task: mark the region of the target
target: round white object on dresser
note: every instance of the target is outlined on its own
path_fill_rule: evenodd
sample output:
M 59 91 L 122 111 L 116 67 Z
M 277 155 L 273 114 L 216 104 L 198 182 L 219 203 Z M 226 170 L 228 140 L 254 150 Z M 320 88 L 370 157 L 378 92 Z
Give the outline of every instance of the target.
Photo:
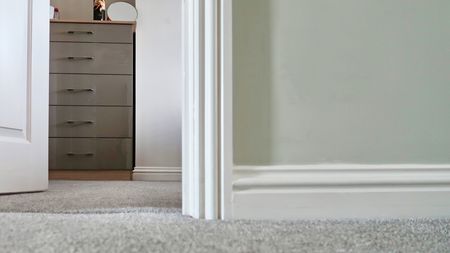
M 138 13 L 135 7 L 132 5 L 128 3 L 124 2 L 116 2 L 111 4 L 108 8 L 107 13 L 109 18 L 113 21 L 136 21 L 137 17 L 138 17 Z

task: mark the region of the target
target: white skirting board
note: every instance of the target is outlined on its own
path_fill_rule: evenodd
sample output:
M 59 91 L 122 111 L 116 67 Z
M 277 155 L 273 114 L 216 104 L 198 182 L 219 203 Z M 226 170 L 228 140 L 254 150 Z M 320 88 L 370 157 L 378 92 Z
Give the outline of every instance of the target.
M 133 180 L 136 181 L 181 181 L 181 168 L 179 167 L 136 167 L 133 172 Z
M 239 166 L 234 169 L 232 210 L 233 219 L 315 219 L 394 218 L 450 217 L 450 165 L 318 165 L 286 166 Z

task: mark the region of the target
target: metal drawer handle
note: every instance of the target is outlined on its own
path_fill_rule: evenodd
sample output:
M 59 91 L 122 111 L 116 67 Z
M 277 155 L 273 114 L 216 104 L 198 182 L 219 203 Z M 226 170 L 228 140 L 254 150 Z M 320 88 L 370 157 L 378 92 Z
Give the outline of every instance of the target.
M 94 92 L 94 89 L 89 88 L 87 89 L 81 89 L 69 88 L 65 90 L 68 92 L 73 92 L 71 93 L 80 92 Z
M 82 125 L 89 124 L 93 124 L 96 122 L 92 121 L 74 121 L 70 120 L 65 122 L 70 125 Z
M 76 56 L 70 56 L 66 58 L 69 60 L 94 60 L 94 57 L 90 56 L 74 57 Z
M 65 155 L 73 157 L 78 156 L 82 156 L 91 157 L 95 155 L 94 153 L 70 153 L 72 152 L 68 153 Z
M 92 35 L 95 33 L 92 31 L 67 31 L 68 34 L 83 34 Z

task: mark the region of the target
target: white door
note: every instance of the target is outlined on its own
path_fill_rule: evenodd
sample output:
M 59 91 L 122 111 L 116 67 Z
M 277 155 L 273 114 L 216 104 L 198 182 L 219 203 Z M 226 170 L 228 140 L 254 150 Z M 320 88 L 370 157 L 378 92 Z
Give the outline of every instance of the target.
M 0 1 L 0 150 L 0 193 L 28 192 L 46 190 L 48 186 L 48 84 L 49 62 L 49 0 L 15 0 L 11 1 Z

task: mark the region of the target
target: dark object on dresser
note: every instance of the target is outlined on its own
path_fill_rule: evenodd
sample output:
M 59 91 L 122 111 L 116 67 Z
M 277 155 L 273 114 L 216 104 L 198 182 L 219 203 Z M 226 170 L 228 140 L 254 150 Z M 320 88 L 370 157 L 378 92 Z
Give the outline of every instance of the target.
M 107 20 L 106 13 L 106 0 L 93 0 L 93 19 L 96 20 Z

